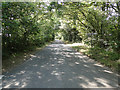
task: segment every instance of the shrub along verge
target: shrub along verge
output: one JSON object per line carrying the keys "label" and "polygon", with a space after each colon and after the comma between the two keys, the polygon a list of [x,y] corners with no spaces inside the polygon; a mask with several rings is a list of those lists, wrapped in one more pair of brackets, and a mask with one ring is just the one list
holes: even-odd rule
{"label": "shrub along verge", "polygon": [[102,48],[96,47],[92,48],[85,46],[74,46],[71,48],[73,48],[82,53],[83,53],[83,54],[88,56],[96,61],[98,61],[102,64],[110,68],[115,71],[117,71],[120,75],[120,59],[119,61],[120,56],[117,52],[113,51],[107,51]]}

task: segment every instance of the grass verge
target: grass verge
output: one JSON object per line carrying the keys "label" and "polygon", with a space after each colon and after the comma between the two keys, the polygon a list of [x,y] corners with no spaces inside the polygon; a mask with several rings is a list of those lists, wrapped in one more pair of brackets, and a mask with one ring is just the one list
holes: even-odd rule
{"label": "grass verge", "polygon": [[117,52],[113,51],[107,51],[101,48],[97,47],[92,48],[85,46],[74,46],[71,48],[73,48],[82,53],[83,53],[83,54],[88,56],[96,61],[100,62],[102,64],[110,68],[114,71],[118,72],[120,75],[120,59],[119,61],[120,56]]}

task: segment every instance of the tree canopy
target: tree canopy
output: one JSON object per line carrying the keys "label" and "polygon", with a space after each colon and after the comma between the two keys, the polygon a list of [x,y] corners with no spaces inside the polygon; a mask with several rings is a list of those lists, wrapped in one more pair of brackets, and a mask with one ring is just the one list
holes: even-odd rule
{"label": "tree canopy", "polygon": [[14,52],[21,51],[28,47],[33,46],[35,45],[40,46],[44,44],[55,39],[55,35],[59,32],[62,38],[71,42],[81,42],[81,41],[93,47],[97,46],[103,48],[109,48],[113,50],[118,51],[120,50],[120,7],[119,2],[88,2],[90,3],[84,2],[34,2],[36,3],[28,2],[3,2],[2,5],[2,34],[3,32],[2,37],[3,56],[6,56],[6,52],[12,53],[10,51]]}

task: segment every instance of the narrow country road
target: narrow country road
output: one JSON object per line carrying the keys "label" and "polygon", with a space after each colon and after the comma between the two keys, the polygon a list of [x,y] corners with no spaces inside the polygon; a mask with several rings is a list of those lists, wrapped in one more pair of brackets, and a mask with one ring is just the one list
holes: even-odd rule
{"label": "narrow country road", "polygon": [[82,53],[77,52],[67,45],[58,40],[55,41],[55,42],[49,45],[34,55],[28,60],[21,65],[15,68],[8,73],[6,73],[3,79],[3,88],[92,88],[99,87],[107,88],[118,87],[118,80],[116,74],[111,71],[107,68],[97,63],[93,60],[84,55],[80,54]]}

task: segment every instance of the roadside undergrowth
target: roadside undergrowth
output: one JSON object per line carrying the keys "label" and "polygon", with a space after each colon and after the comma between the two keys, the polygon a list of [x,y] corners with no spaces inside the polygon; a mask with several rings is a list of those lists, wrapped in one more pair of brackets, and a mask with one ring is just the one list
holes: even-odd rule
{"label": "roadside undergrowth", "polygon": [[39,51],[52,42],[52,41],[48,43],[43,44],[45,45],[37,46],[27,47],[27,48],[23,50],[25,51],[20,51],[10,54],[9,54],[5,57],[3,57],[2,62],[2,71],[3,73],[6,72],[10,71],[11,69],[16,67],[17,66],[21,64],[27,60],[33,56],[31,55],[34,55]]}
{"label": "roadside undergrowth", "polygon": [[120,73],[120,61],[119,60],[120,56],[117,52],[113,51],[107,51],[101,48],[97,47],[89,48],[91,47],[83,46],[73,46],[72,48],[76,49],[77,51],[83,53],[83,54],[88,56],[89,57],[95,60],[96,61],[97,61],[106,66],[119,73]]}

